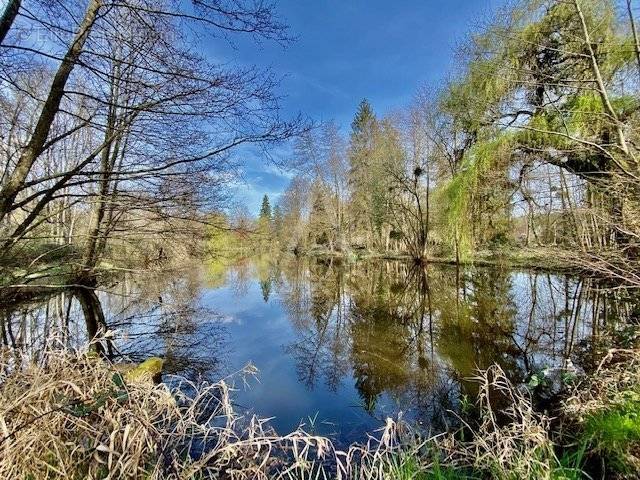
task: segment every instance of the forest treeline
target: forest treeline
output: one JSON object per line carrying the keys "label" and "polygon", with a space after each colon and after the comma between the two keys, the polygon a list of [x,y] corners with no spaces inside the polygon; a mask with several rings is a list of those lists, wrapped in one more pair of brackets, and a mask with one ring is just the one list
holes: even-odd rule
{"label": "forest treeline", "polygon": [[258,221],[256,229],[268,243],[289,251],[307,250],[401,252],[420,258],[437,255],[460,259],[475,252],[525,246],[553,246],[580,253],[580,261],[590,268],[635,282],[638,272],[629,261],[637,257],[639,226],[638,192],[640,168],[638,146],[640,47],[632,3],[609,0],[528,0],[515,3],[472,33],[458,51],[462,63],[443,86],[420,88],[411,104],[380,118],[366,99],[361,102],[346,135],[332,122],[298,136],[291,164],[298,172],[272,211],[271,228],[265,231],[263,215]]}
{"label": "forest treeline", "polygon": [[266,148],[300,131],[300,119],[284,120],[279,115],[278,77],[271,71],[210,58],[206,47],[213,40],[233,46],[236,39],[243,38],[286,45],[291,41],[287,26],[280,21],[271,2],[235,0],[184,2],[149,0],[114,2],[106,0],[69,1],[9,0],[0,7],[0,260],[4,284],[18,284],[54,276],[53,265],[61,260],[80,277],[89,277],[106,259],[119,265],[134,258],[147,263],[167,257],[170,250],[187,253],[197,250],[207,212],[222,206],[226,200],[226,186],[233,179],[236,167],[232,154],[239,146],[249,144]]}
{"label": "forest treeline", "polygon": [[[169,250],[198,251],[207,224],[214,225],[212,245],[243,244],[257,232],[260,244],[288,251],[373,252],[405,253],[417,259],[439,256],[461,259],[479,251],[524,246],[553,246],[580,253],[579,260],[594,270],[640,284],[634,260],[638,249],[638,90],[640,78],[640,45],[631,1],[597,0],[522,0],[496,13],[493,19],[475,29],[459,49],[460,65],[442,85],[421,88],[410,105],[380,117],[366,100],[359,105],[348,133],[330,122],[313,129],[304,128],[300,119],[284,120],[279,114],[278,79],[271,71],[210,60],[203,46],[212,38],[232,43],[239,35],[286,44],[292,39],[270,2],[204,1],[188,4],[150,0],[116,3],[100,0],[59,2],[10,0],[3,9],[0,25],[0,120],[1,124],[0,235],[4,283],[18,284],[52,274],[49,260],[60,258],[86,276],[107,260],[117,264],[137,257],[146,264],[166,259]],[[237,148],[249,143],[264,148],[293,137],[297,140],[288,167],[297,174],[268,214],[257,221],[228,214],[228,187],[235,179]]]}

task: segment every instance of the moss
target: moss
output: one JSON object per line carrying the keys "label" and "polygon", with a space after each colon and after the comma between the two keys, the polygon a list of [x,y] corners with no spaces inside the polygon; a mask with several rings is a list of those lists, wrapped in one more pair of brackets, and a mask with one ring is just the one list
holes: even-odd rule
{"label": "moss", "polygon": [[146,360],[134,368],[125,373],[125,378],[129,381],[144,381],[156,378],[161,374],[164,361],[158,357],[153,357]]}

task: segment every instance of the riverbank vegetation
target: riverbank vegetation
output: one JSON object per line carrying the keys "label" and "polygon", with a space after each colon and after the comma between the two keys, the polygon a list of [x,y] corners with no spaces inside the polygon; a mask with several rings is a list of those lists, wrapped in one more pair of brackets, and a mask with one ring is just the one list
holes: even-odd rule
{"label": "riverbank vegetation", "polygon": [[366,99],[360,103],[346,137],[332,122],[303,134],[296,143],[292,164],[302,167],[274,208],[270,237],[281,249],[298,252],[404,254],[416,259],[443,258],[463,260],[485,251],[513,253],[532,246],[549,258],[557,249],[577,253],[564,260],[637,285],[635,261],[638,247],[637,202],[639,164],[637,147],[639,50],[632,4],[625,8],[614,1],[520,1],[474,32],[459,50],[461,65],[443,87],[421,87],[411,105],[380,117]]}
{"label": "riverbank vegetation", "polygon": [[[164,478],[310,479],[327,478],[350,479],[523,479],[636,478],[640,440],[635,422],[638,411],[638,370],[621,369],[620,362],[630,362],[636,367],[640,359],[638,351],[612,351],[592,378],[576,383],[562,408],[569,420],[560,428],[551,428],[552,418],[533,409],[530,392],[512,385],[497,365],[475,377],[479,390],[476,420],[453,432],[430,437],[413,430],[409,425],[388,420],[386,426],[367,442],[339,449],[329,439],[312,434],[312,423],[282,437],[270,428],[266,419],[242,418],[233,412],[230,377],[218,383],[194,385],[177,377],[155,385],[146,363],[128,372],[89,353],[51,350],[42,364],[15,354],[3,357],[1,368],[0,422],[2,426],[0,472],[6,478]],[[235,375],[255,375],[255,368],[250,366]]]}
{"label": "riverbank vegetation", "polygon": [[[636,290],[640,285],[640,95],[640,45],[632,0],[523,0],[505,8],[472,32],[459,50],[460,65],[442,86],[422,86],[408,105],[381,116],[367,100],[360,101],[348,133],[331,121],[311,128],[300,118],[282,119],[277,76],[271,71],[215,60],[201,53],[207,40],[234,42],[237,37],[286,45],[293,39],[269,2],[236,0],[184,2],[31,1],[7,0],[0,21],[0,303],[13,306],[0,319],[0,476],[8,478],[281,478],[407,479],[483,478],[514,479],[636,478],[640,469],[640,390]],[[493,277],[465,279],[457,267],[450,296],[431,297],[424,264],[434,260],[580,269],[598,280],[597,288],[624,298],[624,310],[611,325],[593,324],[593,364],[571,369],[572,342],[558,371],[533,372],[527,364],[515,383],[497,361],[476,373],[474,400],[464,398],[455,428],[433,437],[398,418],[367,440],[340,448],[312,431],[312,422],[292,433],[274,432],[266,420],[234,414],[230,380],[197,384],[166,376],[162,383],[125,373],[115,364],[111,331],[95,289],[117,281],[118,272],[166,267],[208,255],[231,262],[260,252],[277,261],[288,254],[325,256],[352,264],[365,257],[413,259],[419,274],[397,267],[405,282],[384,283],[390,272],[380,271],[372,283],[351,279],[350,300],[359,316],[351,325],[355,355],[366,368],[353,374],[368,413],[385,388],[369,381],[369,346],[396,347],[425,334],[425,321],[437,316],[449,335],[450,357],[464,362],[459,349],[473,350],[500,325],[501,311],[492,301],[506,286]],[[83,312],[92,353],[52,343],[37,351],[24,348],[30,335],[26,317],[16,337],[9,316],[20,297],[71,287],[74,292],[55,305],[61,323],[77,300]],[[263,152],[292,138],[294,147],[285,167],[295,175],[277,202],[264,196],[258,217],[232,212],[227,188],[237,180],[240,150],[248,145]],[[328,324],[336,302],[343,305],[344,273],[320,268],[320,281],[341,286],[331,299],[315,296],[313,329]],[[377,344],[372,340],[371,315],[395,322]],[[148,293],[159,315],[184,315],[158,295]],[[427,363],[419,351],[415,364],[401,372],[409,378]],[[268,273],[260,284],[266,303],[272,286]],[[567,306],[548,321],[567,320]],[[467,345],[455,328],[473,332]],[[212,284],[226,272],[210,270]],[[481,304],[483,315],[464,315]],[[597,317],[600,305],[584,307]],[[394,362],[383,373],[399,373]],[[399,293],[413,298],[393,303]],[[571,300],[580,304],[582,289]],[[309,358],[304,347],[297,356]]]}

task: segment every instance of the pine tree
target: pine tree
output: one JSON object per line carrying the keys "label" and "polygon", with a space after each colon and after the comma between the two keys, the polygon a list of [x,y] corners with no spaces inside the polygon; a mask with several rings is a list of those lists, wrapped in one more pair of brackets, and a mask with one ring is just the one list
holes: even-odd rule
{"label": "pine tree", "polygon": [[272,216],[271,208],[270,203],[268,196],[268,195],[265,194],[263,198],[259,216],[260,221],[265,222],[263,221],[271,222]]}
{"label": "pine tree", "polygon": [[369,185],[371,180],[371,166],[373,155],[373,151],[377,127],[377,119],[368,101],[364,99],[360,104],[351,125],[351,133],[349,151],[349,181],[351,188],[351,213],[353,217],[356,236],[360,233],[366,233],[368,244],[372,240],[371,224],[369,216],[369,209],[371,202]]}
{"label": "pine tree", "polygon": [[377,121],[375,114],[367,99],[363,99],[360,104],[351,125],[352,129],[351,138],[352,144],[356,144],[358,146],[370,145],[371,131],[375,128]]}
{"label": "pine tree", "polygon": [[327,204],[326,193],[321,183],[316,183],[312,186],[311,199],[311,210],[309,216],[308,228],[309,232],[309,238],[312,244],[323,245],[329,245],[331,236],[331,224],[327,208]]}
{"label": "pine tree", "polygon": [[272,212],[268,196],[265,194],[263,198],[257,224],[260,244],[262,249],[268,249],[272,236]]}
{"label": "pine tree", "polygon": [[387,247],[387,239],[389,231],[388,218],[388,209],[390,192],[389,175],[402,153],[397,131],[386,120],[378,121],[366,98],[360,104],[353,120],[349,152],[350,169],[349,178],[351,189],[351,209],[357,234],[364,233],[367,247],[382,249]]}
{"label": "pine tree", "polygon": [[273,209],[272,214],[273,219],[272,224],[274,237],[279,240],[281,234],[283,229],[283,222],[284,220],[282,210],[279,204],[276,204]]}

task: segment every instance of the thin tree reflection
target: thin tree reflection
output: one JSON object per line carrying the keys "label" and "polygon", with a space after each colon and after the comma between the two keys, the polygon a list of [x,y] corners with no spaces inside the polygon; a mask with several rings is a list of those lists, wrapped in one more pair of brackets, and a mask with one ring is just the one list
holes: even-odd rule
{"label": "thin tree reflection", "polygon": [[[532,372],[551,364],[562,366],[572,354],[576,343],[595,330],[590,320],[603,321],[594,311],[603,309],[603,300],[584,280],[538,273],[520,273],[497,268],[458,269],[439,266],[417,266],[399,262],[362,262],[355,265],[345,265],[335,260],[311,261],[307,264],[299,260],[283,268],[284,279],[278,290],[291,322],[297,333],[297,340],[286,347],[286,351],[295,358],[299,380],[312,390],[321,378],[333,390],[350,377],[361,398],[364,409],[373,414],[390,413],[389,408],[404,409],[433,426],[451,421],[449,410],[456,410],[463,398],[472,398],[477,392],[477,385],[468,379],[479,369],[498,363],[515,383],[525,382]],[[386,394],[385,405],[380,405],[380,398]]]}
{"label": "thin tree reflection", "polygon": [[[166,372],[183,374],[191,378],[204,376],[213,380],[219,378],[225,346],[225,330],[216,315],[199,304],[200,281],[198,277],[182,274],[178,276],[147,276],[143,279],[132,276],[122,278],[120,282],[108,292],[89,289],[75,289],[60,291],[46,297],[15,306],[2,312],[0,333],[1,343],[12,348],[19,348],[37,358],[47,349],[62,346],[74,349],[84,347],[89,341],[96,351],[111,358],[141,361],[151,356],[164,356]],[[109,339],[104,336],[109,331]]]}

